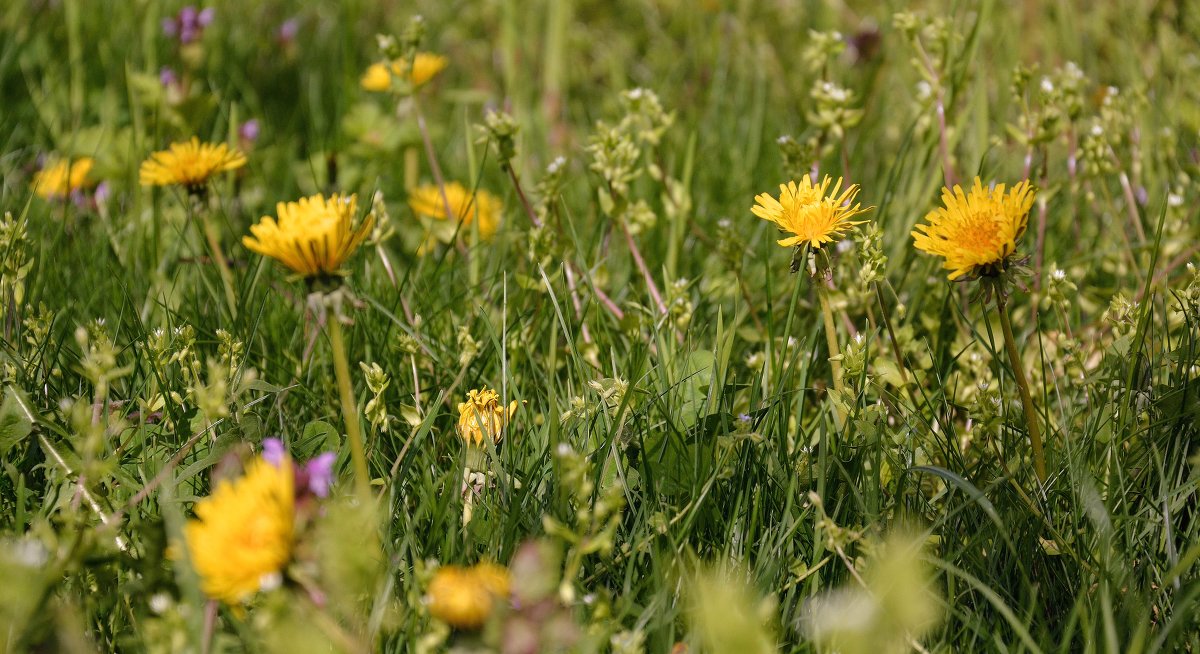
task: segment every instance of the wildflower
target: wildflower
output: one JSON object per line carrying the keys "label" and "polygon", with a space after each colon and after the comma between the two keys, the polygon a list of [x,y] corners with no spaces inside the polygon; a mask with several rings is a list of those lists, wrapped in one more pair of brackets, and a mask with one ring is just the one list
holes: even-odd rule
{"label": "wildflower", "polygon": [[[327,497],[334,480],[333,471],[333,465],[336,460],[336,454],[332,452],[324,452],[300,466],[293,466],[295,496],[311,495],[321,498]],[[282,441],[275,438],[268,438],[263,441],[263,450],[262,459],[273,465],[278,466],[289,457]]]}
{"label": "wildflower", "polygon": [[912,233],[915,247],[928,253],[942,256],[945,260],[943,267],[951,271],[948,277],[952,281],[964,276],[972,277],[991,274],[1003,269],[1003,262],[1016,250],[1016,244],[1026,230],[1029,211],[1034,201],[1034,192],[1027,181],[1022,181],[1006,192],[1003,183],[986,190],[977,176],[969,195],[957,184],[953,190],[943,189],[942,199],[945,206],[929,212],[925,218],[928,224],[918,225]]}
{"label": "wildflower", "polygon": [[343,275],[341,268],[370,232],[375,218],[370,214],[356,227],[352,225],[357,208],[356,195],[344,196],[336,194],[327,198],[321,195],[316,195],[293,202],[277,204],[277,219],[265,215],[259,223],[251,227],[252,236],[243,236],[243,245],[252,251],[278,260],[298,275],[309,279]]}
{"label": "wildflower", "polygon": [[165,35],[171,37],[177,37],[180,43],[186,45],[194,42],[200,39],[206,27],[212,23],[215,13],[212,6],[201,11],[190,5],[181,9],[177,16],[165,18],[161,21],[162,28]]}
{"label": "wildflower", "polygon": [[139,176],[142,186],[162,186],[175,185],[184,186],[191,193],[198,194],[202,192],[207,181],[216,174],[240,168],[246,164],[245,154],[224,144],[202,143],[194,136],[190,141],[172,144],[169,149],[153,153],[141,166]]}
{"label": "wildflower", "polygon": [[72,160],[68,159],[59,160],[52,164],[46,166],[35,175],[33,183],[34,193],[46,199],[63,198],[86,187],[88,183],[87,177],[93,166],[93,159],[85,157]]}
{"label": "wildflower", "polygon": [[385,62],[377,62],[368,67],[360,82],[363,89],[373,92],[384,92],[391,88],[393,77],[400,78],[409,83],[414,89],[424,85],[442,71],[448,63],[446,58],[438,54],[419,52],[414,56],[410,74],[409,61],[405,59],[396,59],[389,64]]}
{"label": "wildflower", "polygon": [[245,144],[253,144],[259,137],[261,130],[259,119],[250,119],[240,125],[238,131],[239,139]]}
{"label": "wildflower", "polygon": [[444,184],[445,198],[440,187],[436,185],[421,186],[412,190],[408,199],[409,205],[417,215],[443,221],[447,216],[446,204],[449,203],[449,213],[457,218],[458,222],[465,228],[469,226],[473,220],[478,219],[480,237],[488,241],[498,230],[501,220],[501,205],[499,199],[487,191],[478,190],[473,194],[456,181]]}
{"label": "wildflower", "polygon": [[283,457],[277,466],[261,459],[252,460],[243,477],[233,482],[222,480],[210,496],[198,502],[195,508],[197,519],[190,520],[183,529],[192,564],[201,579],[201,588],[211,597],[232,604],[246,600],[260,589],[277,585],[291,555],[293,544],[294,504],[293,473],[290,460]]}
{"label": "wildflower", "polygon": [[802,176],[800,183],[793,181],[781,186],[779,200],[766,193],[755,196],[756,205],[751,210],[756,216],[774,223],[783,231],[793,235],[776,242],[783,247],[798,246],[807,244],[819,249],[822,245],[839,239],[846,230],[865,221],[854,221],[850,219],[869,210],[853,203],[859,189],[857,185],[852,184],[841,191],[842,181],[840,177],[830,192],[831,177],[825,176],[820,185],[813,184],[808,176]]}
{"label": "wildflower", "polygon": [[485,388],[481,390],[470,390],[466,401],[458,405],[459,417],[456,430],[468,445],[482,446],[486,439],[498,444],[502,438],[503,430],[519,405],[514,399],[507,408],[501,406],[499,395],[493,390]]}
{"label": "wildflower", "polygon": [[470,568],[455,566],[444,566],[438,569],[428,586],[427,599],[431,615],[455,628],[464,629],[477,629],[483,626],[497,606],[508,597],[510,589],[510,577],[507,569],[492,563],[481,563]]}

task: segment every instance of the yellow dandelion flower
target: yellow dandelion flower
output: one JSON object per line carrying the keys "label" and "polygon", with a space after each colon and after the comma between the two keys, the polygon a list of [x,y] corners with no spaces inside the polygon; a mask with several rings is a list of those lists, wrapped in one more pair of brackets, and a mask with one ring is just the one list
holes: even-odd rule
{"label": "yellow dandelion flower", "polygon": [[502,219],[500,199],[485,190],[479,190],[473,195],[458,182],[445,183],[445,200],[438,185],[429,185],[416,188],[411,191],[408,200],[409,205],[417,215],[439,220],[447,219],[446,203],[448,202],[451,214],[456,216],[466,230],[474,219],[479,219],[479,236],[485,240],[490,240],[498,230]]}
{"label": "yellow dandelion flower", "polygon": [[240,168],[246,164],[246,156],[241,152],[224,144],[201,143],[198,138],[194,137],[189,141],[170,145],[169,149],[153,153],[140,167],[140,183],[144,186],[165,186],[174,185],[183,186],[193,192],[200,191],[210,178],[219,173]]}
{"label": "yellow dandelion flower", "polygon": [[421,52],[415,55],[411,74],[409,74],[409,62],[405,59],[398,59],[391,62],[377,62],[368,67],[360,81],[362,88],[372,92],[381,92],[388,91],[391,87],[393,76],[406,80],[415,88],[425,84],[445,69],[448,63],[446,58],[437,54]]}
{"label": "yellow dandelion flower", "polygon": [[1025,232],[1035,193],[1027,181],[1022,181],[1006,192],[1003,183],[988,190],[977,176],[969,195],[958,184],[952,189],[944,188],[942,195],[943,207],[929,212],[924,219],[929,224],[917,225],[912,233],[915,247],[925,252],[943,257],[945,261],[943,267],[950,271],[949,280],[986,273],[990,267],[996,266],[1015,251],[1017,242]]}
{"label": "yellow dandelion flower", "polygon": [[262,588],[278,584],[283,570],[290,559],[293,545],[294,495],[294,478],[290,460],[284,458],[277,466],[259,458],[251,462],[245,474],[234,482],[223,480],[211,495],[195,504],[196,517],[185,525],[184,534],[193,567],[200,576],[202,589],[211,597],[232,604],[244,601]]}
{"label": "yellow dandelion flower", "polygon": [[459,418],[457,424],[457,432],[469,445],[482,446],[486,439],[498,444],[502,438],[503,430],[517,409],[518,403],[514,400],[506,408],[500,405],[500,398],[496,391],[485,388],[481,390],[470,390],[466,401],[458,405]]}
{"label": "yellow dandelion flower", "polygon": [[849,228],[866,221],[853,221],[852,218],[871,209],[853,203],[859,189],[858,185],[850,184],[845,190],[841,189],[843,181],[840,177],[830,192],[831,178],[825,175],[820,185],[814,185],[808,176],[804,176],[799,183],[793,181],[780,185],[780,195],[778,200],[766,193],[755,196],[756,205],[750,209],[756,216],[774,223],[783,231],[793,235],[777,241],[779,245],[787,247],[806,244],[818,249],[824,244],[838,240]]}
{"label": "yellow dandelion flower", "polygon": [[464,629],[477,629],[483,626],[496,607],[508,597],[510,585],[509,573],[507,569],[491,563],[482,563],[470,568],[455,566],[443,566],[437,570],[427,589],[427,600],[431,615],[455,628]]}
{"label": "yellow dandelion flower", "polygon": [[370,232],[374,223],[374,215],[370,214],[355,228],[353,223],[357,210],[356,196],[335,195],[328,198],[316,195],[293,202],[277,204],[277,219],[265,215],[258,224],[251,226],[252,236],[243,236],[243,245],[250,250],[279,261],[298,275],[308,278],[343,275],[341,268]]}
{"label": "yellow dandelion flower", "polygon": [[94,164],[93,158],[82,157],[74,160],[67,159],[59,160],[46,166],[34,176],[33,189],[36,194],[45,199],[60,198],[68,196],[71,192],[88,187],[88,176]]}

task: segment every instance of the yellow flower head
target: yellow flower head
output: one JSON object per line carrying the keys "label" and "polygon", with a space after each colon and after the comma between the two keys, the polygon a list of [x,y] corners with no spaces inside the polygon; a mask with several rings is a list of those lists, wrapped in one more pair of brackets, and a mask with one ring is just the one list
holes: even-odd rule
{"label": "yellow flower head", "polygon": [[455,566],[443,566],[437,570],[427,589],[429,611],[434,617],[456,628],[463,629],[477,629],[483,626],[495,608],[509,596],[510,578],[507,569],[492,563],[482,563],[470,568]]}
{"label": "yellow flower head", "polygon": [[290,460],[284,458],[277,466],[260,459],[253,460],[242,477],[234,482],[222,480],[212,494],[195,505],[196,518],[185,524],[184,535],[192,565],[201,578],[202,590],[211,597],[232,604],[244,601],[265,585],[276,583],[290,558],[293,544],[294,498],[294,478]]}
{"label": "yellow flower head", "polygon": [[189,141],[170,145],[169,149],[153,153],[140,167],[140,183],[144,186],[160,186],[177,185],[186,187],[190,191],[199,191],[215,174],[240,168],[246,164],[246,156],[241,152],[224,144],[201,143],[198,138],[194,137]]}
{"label": "yellow flower head", "polygon": [[443,70],[447,65],[447,58],[437,54],[420,52],[415,55],[411,74],[409,74],[409,62],[405,59],[396,59],[389,64],[385,62],[377,62],[368,67],[360,81],[362,88],[372,92],[382,92],[387,91],[391,88],[393,76],[403,79],[409,83],[415,88],[424,85]]}
{"label": "yellow flower head", "polygon": [[251,226],[252,236],[243,236],[243,245],[252,251],[278,260],[297,274],[307,278],[343,275],[341,267],[356,250],[373,228],[374,215],[370,214],[356,227],[352,225],[357,209],[356,195],[344,196],[336,194],[328,198],[316,195],[293,202],[277,204],[277,220],[265,215],[257,225]]}
{"label": "yellow flower head", "polygon": [[871,210],[853,202],[860,188],[852,183],[845,190],[841,190],[843,180],[839,178],[830,192],[831,177],[825,176],[819,186],[813,184],[809,176],[802,176],[800,183],[793,181],[781,186],[779,200],[766,193],[755,196],[756,205],[751,210],[756,216],[774,223],[783,231],[793,235],[778,241],[779,245],[787,247],[809,243],[814,249],[838,239],[853,226],[866,221],[851,221],[853,217]]}
{"label": "yellow flower head", "polygon": [[481,446],[486,439],[498,444],[502,438],[503,430],[517,409],[517,401],[512,401],[507,408],[500,405],[500,398],[496,391],[485,388],[481,390],[470,390],[466,402],[458,404],[459,418],[457,424],[458,434],[470,445]]}
{"label": "yellow flower head", "polygon": [[958,185],[943,189],[942,200],[945,206],[929,212],[924,219],[929,224],[917,225],[913,233],[915,248],[945,258],[943,268],[950,270],[949,279],[954,280],[966,275],[971,276],[986,272],[987,268],[1000,263],[1015,251],[1017,242],[1026,230],[1029,211],[1034,201],[1034,192],[1027,181],[1022,181],[1006,192],[1003,183],[990,189],[984,188],[980,179],[976,177],[969,195]]}
{"label": "yellow flower head", "polygon": [[490,240],[498,230],[501,220],[501,204],[499,199],[487,191],[479,190],[473,195],[458,182],[445,183],[445,200],[440,189],[437,185],[422,186],[411,190],[408,200],[409,205],[417,215],[444,221],[447,217],[446,204],[449,204],[450,212],[466,229],[475,218],[479,220],[479,236],[485,240]]}
{"label": "yellow flower head", "polygon": [[64,159],[47,165],[35,175],[33,182],[33,189],[36,194],[47,199],[67,197],[71,192],[85,188],[89,185],[87,177],[93,166],[93,159],[85,156],[74,160]]}

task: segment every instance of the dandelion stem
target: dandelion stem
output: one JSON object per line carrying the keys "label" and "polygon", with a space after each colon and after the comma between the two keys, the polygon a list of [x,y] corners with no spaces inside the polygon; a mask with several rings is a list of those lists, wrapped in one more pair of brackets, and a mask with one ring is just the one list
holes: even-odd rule
{"label": "dandelion stem", "polygon": [[355,472],[356,490],[362,499],[369,498],[369,474],[361,432],[359,416],[352,388],[344,339],[339,319],[336,315],[330,317],[327,323],[327,327],[334,359],[335,374],[338,382],[341,404]]}
{"label": "dandelion stem", "polygon": [[[832,369],[834,390],[844,399],[844,390],[842,376],[843,372],[840,360],[833,358],[840,354],[840,348],[838,342],[833,314],[828,296],[828,288],[823,280],[819,280],[816,285],[824,323],[824,330]],[[843,424],[843,419],[838,404],[834,403],[835,424],[840,431]]]}
{"label": "dandelion stem", "polygon": [[1016,347],[1015,340],[1007,308],[1007,301],[1002,290],[997,292],[997,306],[1005,341],[1005,346],[1015,380],[1019,389],[1033,452],[1035,471],[1040,482],[1046,482],[1046,473],[1042,439],[1036,413],[1021,359]]}
{"label": "dandelion stem", "polygon": [[203,231],[214,260],[218,267],[228,305],[232,316],[236,319],[237,313],[237,300],[232,273],[220,245],[219,237],[207,211],[201,209],[200,213]]}
{"label": "dandelion stem", "polygon": [[447,217],[452,223],[457,221],[448,199],[445,187],[445,181],[438,163],[428,128],[415,94],[412,98],[412,104],[417,121],[419,133],[421,134],[428,161],[442,200]]}
{"label": "dandelion stem", "polygon": [[650,293],[660,313],[667,314],[667,308],[651,273],[648,268],[632,235],[623,220],[618,220],[621,229],[636,265],[646,282]]}

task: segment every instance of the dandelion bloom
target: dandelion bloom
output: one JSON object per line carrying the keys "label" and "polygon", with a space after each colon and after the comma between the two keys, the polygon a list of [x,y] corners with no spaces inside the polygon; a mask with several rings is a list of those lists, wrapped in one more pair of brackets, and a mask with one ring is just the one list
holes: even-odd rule
{"label": "dandelion bloom", "polygon": [[488,241],[498,231],[501,220],[501,203],[499,199],[487,191],[477,190],[474,195],[459,183],[451,182],[444,185],[445,199],[438,185],[428,185],[415,188],[410,193],[408,200],[410,207],[417,215],[444,221],[447,217],[446,203],[449,203],[450,212],[466,229],[474,219],[478,219],[480,237]]}
{"label": "dandelion bloom", "polygon": [[35,175],[33,182],[34,192],[41,197],[48,199],[65,197],[76,191],[81,190],[89,184],[87,178],[94,164],[93,159],[85,157],[72,160],[59,160],[52,164],[46,166]]}
{"label": "dandelion bloom", "polygon": [[437,570],[427,589],[427,597],[430,614],[457,629],[477,629],[483,626],[495,608],[509,596],[510,578],[508,569],[491,563],[482,563],[470,568],[455,566],[443,566]]}
{"label": "dandelion bloom", "polygon": [[409,62],[405,59],[398,59],[391,62],[377,62],[368,67],[360,81],[362,88],[372,92],[381,92],[388,91],[391,87],[393,76],[404,79],[414,87],[420,87],[429,81],[447,67],[447,59],[440,55],[422,52],[415,55],[413,62],[411,75],[409,72]]}
{"label": "dandelion bloom", "polygon": [[294,512],[294,476],[289,459],[283,457],[277,465],[262,459],[253,460],[242,477],[234,482],[223,480],[212,494],[195,505],[196,519],[191,520],[184,526],[184,534],[192,564],[200,577],[202,589],[211,597],[233,604],[243,601],[262,588],[277,585],[292,553]]}
{"label": "dandelion bloom", "polygon": [[498,392],[485,388],[481,390],[470,390],[466,401],[458,405],[459,416],[457,424],[457,432],[469,445],[482,446],[486,438],[496,444],[500,442],[504,428],[515,412],[518,404],[514,399],[506,408],[501,406]]}
{"label": "dandelion bloom", "polygon": [[140,183],[144,186],[162,186],[177,185],[186,187],[190,192],[200,191],[210,178],[219,173],[240,168],[246,164],[246,159],[243,153],[224,144],[201,143],[197,137],[193,137],[190,141],[172,144],[169,149],[153,153],[140,167]]}
{"label": "dandelion bloom", "polygon": [[756,216],[774,223],[783,231],[793,235],[778,241],[779,245],[787,247],[808,244],[815,248],[838,239],[850,228],[865,221],[852,221],[853,217],[870,210],[853,203],[860,187],[852,184],[842,190],[843,179],[839,178],[830,192],[831,178],[825,175],[820,185],[815,185],[808,176],[804,176],[799,183],[793,181],[780,185],[779,200],[766,193],[755,196],[756,205],[750,209]]}
{"label": "dandelion bloom", "polygon": [[945,261],[942,267],[950,271],[949,280],[986,273],[1015,251],[1017,242],[1025,232],[1035,193],[1027,181],[1022,181],[1006,192],[1003,183],[990,189],[985,188],[977,176],[969,195],[958,185],[943,189],[942,200],[945,206],[929,212],[924,219],[929,224],[917,225],[912,233],[915,247],[925,252],[943,257]]}
{"label": "dandelion bloom", "polygon": [[369,214],[355,227],[353,223],[357,208],[356,196],[333,195],[328,198],[318,194],[295,202],[277,204],[277,219],[265,215],[258,224],[251,226],[252,236],[243,236],[243,245],[252,251],[278,260],[298,275],[308,278],[338,276],[344,274],[340,269],[370,232],[374,223],[374,214]]}

